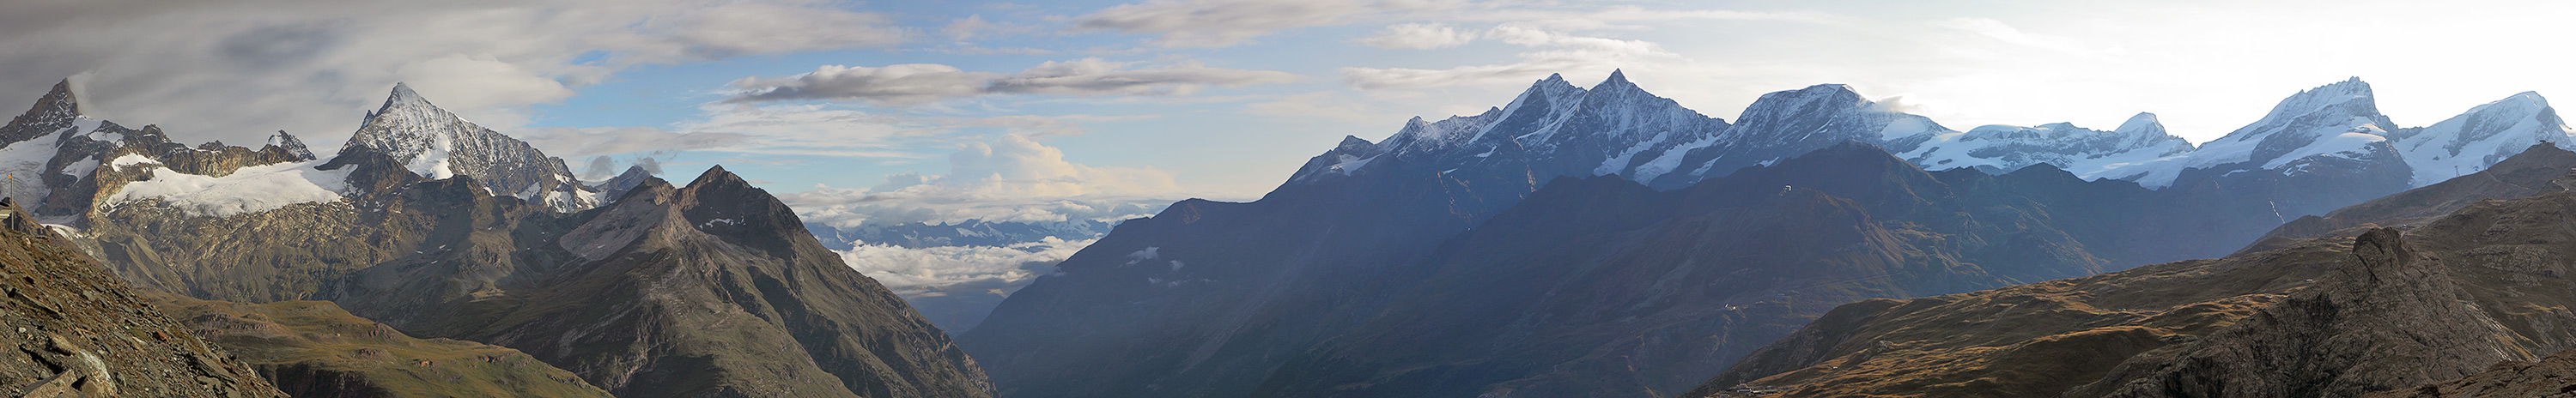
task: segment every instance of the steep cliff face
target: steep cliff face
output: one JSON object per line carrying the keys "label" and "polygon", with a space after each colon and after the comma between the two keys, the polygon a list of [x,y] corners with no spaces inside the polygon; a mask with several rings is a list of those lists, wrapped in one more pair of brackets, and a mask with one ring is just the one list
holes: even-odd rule
{"label": "steep cliff face", "polygon": [[0,357],[0,389],[20,397],[286,397],[249,365],[224,349],[199,337],[188,323],[165,315],[62,239],[34,223],[30,214],[0,200],[0,296],[0,344],[17,349]]}

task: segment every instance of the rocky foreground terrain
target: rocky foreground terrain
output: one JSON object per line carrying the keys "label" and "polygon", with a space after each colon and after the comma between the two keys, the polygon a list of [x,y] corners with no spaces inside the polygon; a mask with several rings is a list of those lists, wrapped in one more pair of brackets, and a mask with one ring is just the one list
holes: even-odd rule
{"label": "rocky foreground terrain", "polygon": [[166,315],[59,236],[33,222],[30,214],[0,199],[0,296],[0,345],[15,349],[0,353],[0,392],[17,397],[287,397],[259,375],[258,368],[229,352],[225,347],[198,337],[192,324]]}

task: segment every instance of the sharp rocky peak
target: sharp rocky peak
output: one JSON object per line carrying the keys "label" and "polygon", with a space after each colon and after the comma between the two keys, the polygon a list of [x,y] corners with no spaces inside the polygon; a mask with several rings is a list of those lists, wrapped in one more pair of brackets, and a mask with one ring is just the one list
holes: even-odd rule
{"label": "sharp rocky peak", "polygon": [[496,195],[513,196],[566,212],[591,208],[599,203],[595,194],[578,184],[562,160],[547,156],[528,143],[482,127],[434,105],[405,84],[397,83],[380,109],[370,115],[361,127],[343,147],[341,154],[372,152],[386,155],[413,173],[429,179],[444,179],[462,175],[471,177]]}
{"label": "sharp rocky peak", "polygon": [[67,79],[57,83],[27,111],[13,119],[4,127],[0,127],[0,143],[15,142],[58,131],[75,125],[81,117],[79,102],[70,83]]}

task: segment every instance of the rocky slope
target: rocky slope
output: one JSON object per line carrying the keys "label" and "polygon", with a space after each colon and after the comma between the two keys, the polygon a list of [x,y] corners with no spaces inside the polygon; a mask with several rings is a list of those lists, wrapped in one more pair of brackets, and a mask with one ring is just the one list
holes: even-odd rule
{"label": "rocky slope", "polygon": [[293,397],[608,397],[607,393],[573,375],[513,349],[459,340],[412,338],[390,327],[349,314],[330,302],[292,301],[252,304],[199,300],[165,293],[147,292],[141,295],[164,311],[186,321],[198,335],[230,350]]}
{"label": "rocky slope", "polygon": [[2506,361],[2498,363],[2482,372],[2462,378],[2409,388],[2386,391],[2364,395],[2369,398],[2449,398],[2504,397],[2555,398],[2576,397],[2576,351],[2563,351],[2538,361]]}
{"label": "rocky slope", "polygon": [[2349,397],[2460,377],[2504,360],[2533,358],[2500,323],[2458,298],[2460,290],[2445,266],[2414,251],[2396,229],[2378,228],[2360,235],[2353,244],[2352,256],[2313,284],[2167,356],[2140,356],[2112,369],[2103,380],[2071,391],[2076,395],[2118,397],[2318,396]]}
{"label": "rocky slope", "polygon": [[5,201],[0,201],[0,294],[0,344],[17,348],[0,359],[0,390],[18,397],[286,397],[266,380],[253,365],[239,359],[223,347],[200,338],[189,323],[167,316],[51,231],[34,223],[30,214]]}
{"label": "rocky slope", "polygon": [[[2547,188],[2524,198],[2469,200],[2499,191],[2461,188],[2517,181],[2541,188],[2576,184],[2565,172],[2576,163],[2563,151],[2541,146],[2502,163],[2490,176],[2458,179],[2338,212],[2346,217],[2389,216],[2302,240],[2284,237],[2226,258],[2162,264],[2104,275],[1923,299],[1866,301],[1837,308],[1800,331],[1747,357],[1744,361],[1685,396],[1833,396],[1883,394],[1929,396],[2349,396],[2411,387],[2477,372],[2497,363],[2576,347],[2576,330],[2568,327],[2576,297],[2560,260],[2576,251],[2576,236],[2560,227],[2576,204],[2576,193]],[[2454,209],[2438,217],[2411,217],[2429,207]],[[2555,172],[2557,177],[2535,185],[2526,180]]]}

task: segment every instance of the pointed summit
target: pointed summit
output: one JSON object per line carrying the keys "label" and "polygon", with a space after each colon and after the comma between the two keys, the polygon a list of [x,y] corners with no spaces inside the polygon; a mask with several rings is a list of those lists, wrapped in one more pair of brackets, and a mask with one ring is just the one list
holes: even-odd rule
{"label": "pointed summit", "polygon": [[376,113],[381,114],[391,110],[402,109],[425,108],[431,110],[438,110],[438,108],[404,83],[398,82],[393,88],[387,99]]}
{"label": "pointed summit", "polygon": [[72,89],[68,78],[60,81],[49,90],[48,94],[39,101],[38,106],[64,114],[76,116],[80,114],[77,98]]}
{"label": "pointed summit", "polygon": [[482,127],[434,105],[404,84],[397,83],[384,106],[367,120],[339,152],[343,155],[372,152],[386,155],[414,174],[433,180],[452,178],[459,175],[470,176],[495,195],[511,196],[538,203],[567,213],[596,206],[598,198],[579,185],[561,159],[550,157],[525,142]]}
{"label": "pointed summit", "polygon": [[2167,131],[2156,114],[2145,112],[2141,112],[2130,118],[2113,131],[2126,135],[2144,135],[2157,136],[2168,135]]}
{"label": "pointed summit", "polygon": [[1623,70],[1615,69],[1603,82],[1595,87],[1631,86],[1635,86],[1629,79],[1624,76]]}
{"label": "pointed summit", "polygon": [[67,78],[66,79],[55,84],[48,93],[40,99],[26,112],[10,121],[5,127],[0,127],[0,144],[12,143],[55,132],[67,128],[73,127],[81,115],[77,99]]}
{"label": "pointed summit", "polygon": [[279,130],[276,135],[270,136],[266,145],[280,148],[300,161],[308,161],[313,160],[317,158],[301,140],[283,130]]}

